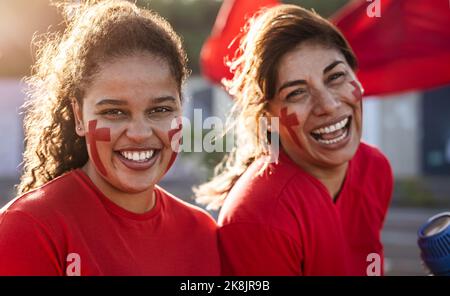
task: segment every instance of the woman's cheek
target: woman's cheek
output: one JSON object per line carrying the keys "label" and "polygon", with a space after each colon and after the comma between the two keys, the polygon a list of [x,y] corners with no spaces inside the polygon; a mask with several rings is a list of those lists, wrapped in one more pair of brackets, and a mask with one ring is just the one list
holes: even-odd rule
{"label": "woman's cheek", "polygon": [[105,127],[97,128],[97,120],[90,120],[88,123],[88,130],[86,134],[86,142],[88,146],[90,153],[90,157],[93,163],[97,169],[103,176],[107,177],[107,172],[98,152],[98,146],[99,142],[111,142],[111,130],[109,127]]}
{"label": "woman's cheek", "polygon": [[168,137],[170,144],[171,150],[176,153],[178,153],[180,149],[182,142],[182,126],[183,128],[182,120],[181,116],[177,116],[179,117],[174,118],[171,124],[171,128],[168,132]]}
{"label": "woman's cheek", "polygon": [[182,136],[182,125],[181,116],[176,116],[178,117],[173,118],[170,123],[166,123],[154,128],[154,131],[164,143],[164,148],[166,151],[170,151],[170,154],[168,163],[164,173],[168,171],[175,161],[181,146]]}
{"label": "woman's cheek", "polygon": [[163,121],[158,122],[157,124],[153,124],[152,127],[153,132],[160,140],[163,144],[165,148],[169,148],[173,151],[176,145],[172,144],[176,131],[180,130],[181,122],[181,116],[177,116]]}
{"label": "woman's cheek", "polygon": [[285,127],[288,132],[289,135],[292,140],[298,148],[301,148],[302,146],[298,137],[297,133],[295,132],[296,128],[294,128],[300,124],[300,122],[298,116],[296,112],[289,112],[288,108],[287,107],[283,107],[280,111],[280,124]]}
{"label": "woman's cheek", "polygon": [[353,87],[352,94],[353,97],[356,102],[362,101],[363,89],[360,83],[356,80],[352,80],[350,83],[351,86]]}
{"label": "woman's cheek", "polygon": [[343,98],[347,100],[352,103],[358,103],[362,100],[363,90],[360,83],[356,80],[351,79],[347,82],[345,82],[341,85],[333,90],[332,92],[336,97]]}
{"label": "woman's cheek", "polygon": [[182,142],[182,121],[181,117],[176,117],[172,122],[172,128],[168,132],[168,136],[172,153],[167,167],[165,173],[169,170],[175,161],[178,154],[180,150]]}

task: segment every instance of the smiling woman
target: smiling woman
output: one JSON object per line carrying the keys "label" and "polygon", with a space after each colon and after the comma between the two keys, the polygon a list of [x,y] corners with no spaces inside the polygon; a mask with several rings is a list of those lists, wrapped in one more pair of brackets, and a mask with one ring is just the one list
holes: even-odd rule
{"label": "smiling woman", "polygon": [[40,51],[34,75],[28,78],[31,98],[26,107],[25,127],[26,147],[24,157],[24,171],[19,188],[20,195],[0,210],[0,275],[219,275],[219,256],[217,251],[215,222],[206,212],[182,201],[160,188],[157,184],[173,163],[176,155],[172,141],[178,142],[182,131],[178,118],[182,115],[181,87],[187,75],[185,54],[179,38],[166,21],[153,12],[139,8],[127,1],[110,0],[106,1],[89,1],[81,6],[71,7],[71,19],[64,34],[58,37],[50,36],[47,43]]}
{"label": "smiling woman", "polygon": [[[168,167],[172,153],[169,133],[173,119],[181,115],[181,100],[177,83],[173,78],[169,67],[166,61],[150,53],[137,52],[131,55],[115,58],[101,66],[93,84],[87,89],[81,106],[73,99],[77,127],[76,132],[81,137],[87,136],[90,149],[90,159],[83,168],[87,174],[100,189],[111,199],[123,207],[136,212],[146,212],[154,206],[154,200],[148,198],[153,191],[153,187],[160,179]],[[105,126],[102,136],[101,129],[96,126]],[[125,193],[131,193],[133,197],[128,197]],[[104,138],[108,133],[107,142]]]}
{"label": "smiling woman", "polygon": [[[219,218],[219,248],[221,252],[223,273],[230,275],[361,275],[382,273],[382,259],[369,266],[369,259],[383,257],[380,233],[391,197],[393,180],[389,163],[379,150],[360,142],[362,126],[362,88],[355,75],[357,63],[353,52],[340,32],[329,22],[316,14],[294,5],[280,5],[261,12],[259,16],[249,22],[249,30],[242,42],[239,54],[231,64],[235,77],[227,83],[228,90],[236,98],[232,116],[237,132],[236,147],[225,163],[221,172],[212,180],[196,189],[198,201],[208,203],[212,207],[222,206]],[[273,134],[279,134],[280,148],[278,161],[268,163],[276,152],[270,149],[270,140]],[[260,128],[259,123],[263,117],[278,118],[280,124],[271,126],[268,131]]]}

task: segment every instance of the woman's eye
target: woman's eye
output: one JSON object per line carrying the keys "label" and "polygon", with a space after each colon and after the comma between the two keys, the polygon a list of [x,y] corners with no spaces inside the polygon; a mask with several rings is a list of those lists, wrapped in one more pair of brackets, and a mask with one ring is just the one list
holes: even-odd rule
{"label": "woman's eye", "polygon": [[287,100],[285,101],[296,101],[303,98],[306,94],[308,92],[304,89],[297,89],[287,95],[285,99]]}
{"label": "woman's eye", "polygon": [[159,119],[160,118],[165,118],[173,113],[174,109],[170,107],[160,106],[162,107],[157,107],[153,108],[148,111],[148,116],[151,118]]}
{"label": "woman's eye", "polygon": [[162,113],[171,112],[172,110],[171,108],[167,107],[157,107],[150,110],[150,114],[158,113]]}
{"label": "woman's eye", "polygon": [[110,110],[105,110],[99,113],[102,115],[104,115],[110,117],[118,117],[126,115],[127,114],[123,111],[119,109],[108,109]]}
{"label": "woman's eye", "polygon": [[329,81],[327,82],[333,82],[337,81],[341,78],[345,76],[345,73],[343,72],[339,72],[335,73],[329,76],[327,80]]}

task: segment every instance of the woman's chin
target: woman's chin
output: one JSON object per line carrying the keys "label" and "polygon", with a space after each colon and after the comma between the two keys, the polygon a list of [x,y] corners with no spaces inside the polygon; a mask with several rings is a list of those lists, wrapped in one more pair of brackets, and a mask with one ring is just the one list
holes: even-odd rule
{"label": "woman's chin", "polygon": [[141,169],[137,170],[131,169],[125,166],[121,163],[116,163],[113,171],[111,175],[114,175],[114,177],[110,179],[110,184],[120,190],[120,191],[133,194],[134,193],[140,193],[152,189],[156,182],[158,178],[158,174],[160,171],[159,166],[153,165],[146,169]]}
{"label": "woman's chin", "polygon": [[134,194],[141,193],[152,189],[155,184],[155,177],[147,175],[143,176],[131,176],[127,174],[118,174],[115,182],[111,182],[110,184],[117,189],[125,193]]}
{"label": "woman's chin", "polygon": [[116,188],[125,193],[130,194],[138,194],[147,191],[151,190],[153,187],[154,186],[149,186],[150,183],[142,184],[131,184],[127,183],[129,184],[121,184],[121,186]]}
{"label": "woman's chin", "polygon": [[345,164],[349,162],[354,156],[356,152],[359,145],[359,141],[352,139],[346,146],[338,150],[328,152],[321,155],[317,157],[324,167],[331,167],[329,168],[340,166]]}

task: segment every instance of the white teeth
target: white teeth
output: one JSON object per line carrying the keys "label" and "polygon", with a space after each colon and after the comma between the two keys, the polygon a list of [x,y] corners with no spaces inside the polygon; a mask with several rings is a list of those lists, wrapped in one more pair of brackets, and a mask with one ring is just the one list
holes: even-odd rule
{"label": "white teeth", "polygon": [[349,117],[348,117],[335,124],[312,131],[312,133],[317,134],[322,134],[331,133],[336,131],[342,128],[348,123]]}
{"label": "white teeth", "polygon": [[139,151],[141,152],[133,151],[122,151],[120,152],[122,156],[129,160],[140,162],[147,161],[153,156],[154,152],[154,150],[148,150],[146,151]]}
{"label": "white teeth", "polygon": [[340,136],[334,139],[330,140],[318,139],[319,142],[325,144],[329,145],[330,144],[334,144],[341,141],[347,136],[348,132],[346,129],[345,132]]}

